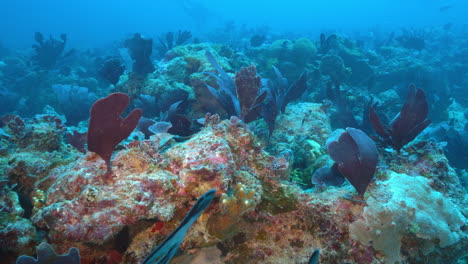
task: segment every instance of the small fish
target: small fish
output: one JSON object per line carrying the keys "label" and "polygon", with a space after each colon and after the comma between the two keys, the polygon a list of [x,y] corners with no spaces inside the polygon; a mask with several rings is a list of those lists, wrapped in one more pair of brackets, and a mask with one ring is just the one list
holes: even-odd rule
{"label": "small fish", "polygon": [[211,203],[216,193],[216,189],[211,189],[200,197],[194,205],[186,215],[178,227],[155,249],[149,254],[143,262],[143,264],[168,264],[173,257],[177,251],[185,236],[188,230],[201,214]]}
{"label": "small fish", "polygon": [[315,249],[312,255],[309,260],[308,264],[318,264],[319,262],[319,249]]}
{"label": "small fish", "polygon": [[448,10],[453,8],[454,7],[450,5],[446,5],[439,8],[439,10],[440,12],[444,12]]}

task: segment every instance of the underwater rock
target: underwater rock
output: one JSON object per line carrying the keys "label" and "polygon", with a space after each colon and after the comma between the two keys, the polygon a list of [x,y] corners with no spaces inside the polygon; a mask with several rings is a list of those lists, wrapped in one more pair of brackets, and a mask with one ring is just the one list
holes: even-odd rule
{"label": "underwater rock", "polygon": [[270,138],[269,147],[273,153],[277,155],[286,150],[291,150],[294,155],[290,161],[292,163],[299,167],[305,168],[311,166],[313,167],[312,171],[326,164],[329,160],[320,158],[325,155],[325,151],[321,151],[319,146],[325,146],[325,142],[331,132],[330,122],[328,117],[326,111],[321,104],[305,103],[299,103],[297,104],[289,104],[286,108],[286,112],[278,117],[276,123],[276,127]]}
{"label": "underwater rock", "polygon": [[10,190],[5,193],[1,193],[0,200],[0,248],[2,249],[0,252],[0,257],[2,261],[12,255],[25,254],[31,253],[36,237],[36,230],[29,219],[23,218],[24,214],[24,211],[21,207],[18,196],[15,192]]}
{"label": "underwater rock", "polygon": [[41,151],[50,152],[59,150],[62,146],[63,141],[62,136],[65,130],[64,127],[63,120],[54,110],[46,106],[44,114],[37,114],[34,118],[23,120],[19,116],[11,115],[6,115],[1,118],[1,121],[5,124],[4,128],[6,133],[12,136],[10,140],[17,147],[21,148],[25,151],[31,150],[32,151]]}
{"label": "underwater rock", "polygon": [[[185,202],[209,189],[216,188],[227,195],[221,200],[226,200],[224,209],[220,209],[219,214],[226,223],[231,223],[232,230],[227,235],[231,236],[239,232],[238,222],[242,220],[241,216],[252,211],[260,203],[262,192],[261,178],[278,178],[282,172],[273,170],[273,158],[256,145],[254,136],[242,123],[231,120],[211,123],[191,139],[171,147],[164,154],[150,145],[130,143],[130,149],[118,151],[113,160],[113,177],[111,181],[104,181],[105,163],[90,153],[85,156],[79,156],[74,163],[54,169],[47,177],[48,185],[42,184],[41,189],[45,187],[45,206],[34,212],[31,219],[37,227],[48,227],[50,240],[53,244],[60,242],[57,248],[61,250],[74,246],[79,248],[83,255],[90,253],[91,248],[85,245],[102,245],[106,243],[115,243],[115,239],[127,227],[131,229],[144,221],[156,219],[163,222],[180,221],[178,211],[186,206]],[[174,198],[183,193],[186,199]],[[90,256],[98,255],[104,253],[95,251]],[[228,189],[238,190],[231,194]],[[163,233],[155,233],[159,238]],[[137,243],[149,243],[153,240]]]}
{"label": "underwater rock", "polygon": [[[102,168],[94,166],[89,166],[89,160],[81,159],[69,168],[64,167],[54,170],[49,177],[54,178],[56,182],[46,191],[47,197],[46,206],[32,217],[35,224],[39,226],[47,226],[51,229],[49,235],[52,242],[59,242],[65,248],[74,242],[84,242],[99,245],[114,238],[124,226],[133,224],[142,219],[158,218],[162,220],[166,220],[172,217],[174,206],[167,198],[169,193],[174,187],[172,181],[175,177],[166,172],[159,170],[146,174],[137,173],[132,175],[132,170],[128,170],[127,175],[121,175],[118,171],[114,172],[114,183],[109,185],[102,180],[103,174]],[[133,161],[135,168],[137,163]]]}
{"label": "underwater rock", "polygon": [[462,200],[465,194],[461,185],[461,183],[456,171],[450,166],[447,158],[444,154],[444,149],[442,145],[431,141],[420,140],[412,144],[415,146],[410,146],[396,158],[393,153],[383,152],[382,157],[390,170],[411,175],[419,175],[430,179],[432,188],[442,193],[447,196],[460,200]]}
{"label": "underwater rock", "polygon": [[351,69],[346,67],[342,58],[334,53],[330,55],[326,55],[322,57],[320,65],[320,70],[323,75],[329,76],[334,83],[344,83],[350,78],[351,74]]}

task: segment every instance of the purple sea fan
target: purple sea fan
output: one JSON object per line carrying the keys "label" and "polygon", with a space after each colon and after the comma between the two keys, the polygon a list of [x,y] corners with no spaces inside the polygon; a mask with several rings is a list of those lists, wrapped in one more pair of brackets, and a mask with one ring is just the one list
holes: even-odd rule
{"label": "purple sea fan", "polygon": [[[365,193],[367,187],[371,181],[375,172],[376,167],[378,163],[378,153],[376,145],[370,137],[361,130],[354,128],[346,128],[346,131],[342,130],[336,130],[332,135],[327,142],[327,151],[330,156],[338,165],[338,170],[356,189],[361,196]],[[337,133],[340,133],[338,137]]]}
{"label": "purple sea fan", "polygon": [[312,181],[312,184],[322,186],[339,186],[344,183],[344,179],[343,175],[339,172],[337,163],[335,163],[331,166],[324,166],[318,169],[313,173],[311,181]]}
{"label": "purple sea fan", "polygon": [[423,90],[419,88],[417,89],[412,83],[409,87],[409,91],[404,104],[400,112],[391,122],[389,127],[382,125],[380,119],[372,106],[370,107],[369,116],[373,128],[382,139],[385,144],[389,145],[399,153],[402,147],[416,138],[431,122],[427,117],[428,113],[428,104]]}

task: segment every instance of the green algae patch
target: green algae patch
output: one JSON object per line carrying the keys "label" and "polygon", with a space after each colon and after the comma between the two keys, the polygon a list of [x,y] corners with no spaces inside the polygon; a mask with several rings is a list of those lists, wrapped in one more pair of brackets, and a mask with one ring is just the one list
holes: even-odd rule
{"label": "green algae patch", "polygon": [[265,182],[263,183],[264,195],[261,202],[258,206],[262,211],[266,211],[274,215],[281,214],[279,213],[284,213],[296,210],[298,202],[297,197],[296,198],[293,191],[290,187],[284,186],[273,186],[271,183]]}

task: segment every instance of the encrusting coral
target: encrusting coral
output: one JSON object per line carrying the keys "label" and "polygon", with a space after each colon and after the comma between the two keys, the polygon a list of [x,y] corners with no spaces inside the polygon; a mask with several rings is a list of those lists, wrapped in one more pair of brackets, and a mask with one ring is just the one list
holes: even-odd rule
{"label": "encrusting coral", "polygon": [[373,248],[383,252],[386,256],[385,263],[401,263],[400,253],[403,235],[409,237],[414,236],[425,256],[435,250],[436,244],[443,248],[455,244],[464,236],[462,226],[466,224],[466,219],[462,214],[459,208],[448,198],[441,193],[432,189],[428,179],[420,176],[411,176],[388,171],[387,180],[379,182],[366,201],[367,205],[364,209],[362,217],[350,225],[350,237],[364,244],[372,243]]}

